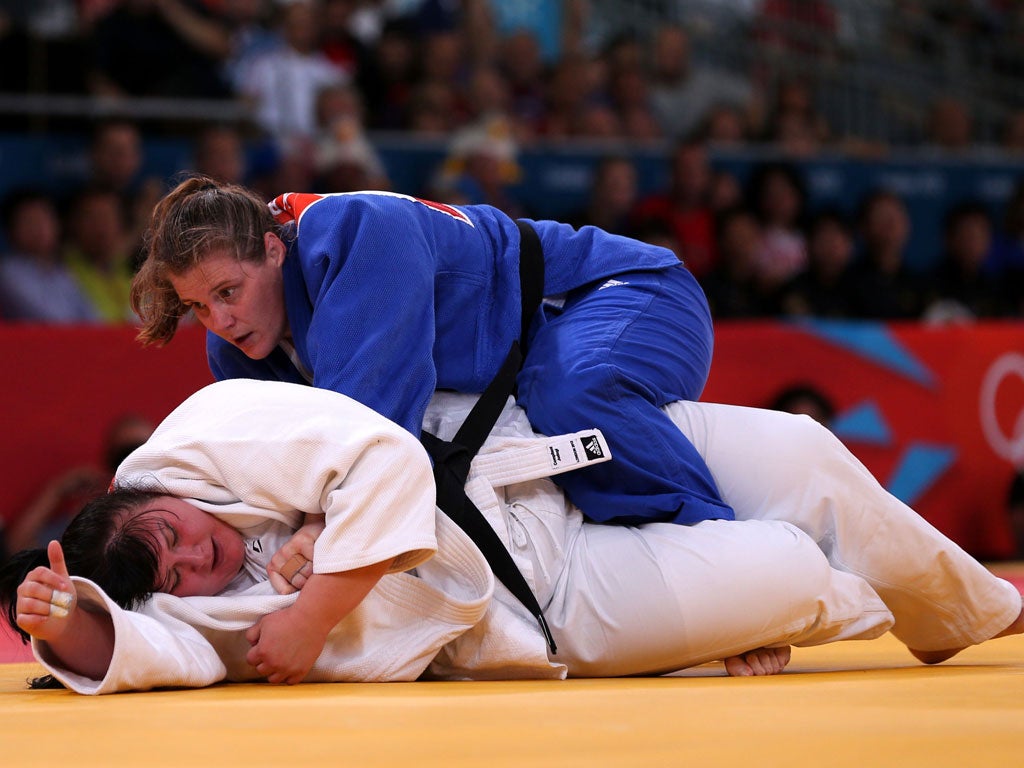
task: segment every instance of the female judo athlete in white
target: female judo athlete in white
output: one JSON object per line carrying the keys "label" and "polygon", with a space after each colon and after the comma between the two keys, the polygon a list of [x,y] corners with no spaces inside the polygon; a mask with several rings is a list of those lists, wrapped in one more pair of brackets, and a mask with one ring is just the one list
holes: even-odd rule
{"label": "female judo athlete in white", "polygon": [[[666,413],[702,454],[738,521],[707,521],[690,526],[655,523],[634,527],[589,524],[549,480],[551,448],[561,439],[535,436],[519,408],[509,406],[474,463],[466,489],[506,544],[535,591],[559,644],[552,656],[532,616],[496,582],[479,551],[462,530],[434,508],[429,461],[414,437],[336,392],[281,383],[234,380],[211,385],[184,402],[118,470],[117,483],[152,490],[150,500],[119,515],[114,540],[134,525],[155,532],[149,590],[159,589],[133,611],[124,607],[138,596],[119,595],[109,567],[117,542],[107,540],[102,567],[92,562],[89,580],[75,561],[86,559],[66,533],[67,569],[58,545],[50,546],[50,566],[32,569],[16,592],[3,592],[8,618],[33,637],[35,657],[65,685],[84,694],[208,684],[221,680],[346,681],[525,678],[654,674],[730,657],[733,672],[777,671],[787,659],[785,650],[744,657],[746,651],[894,634],[925,662],[942,661],[968,645],[1024,631],[1021,596],[885,491],[830,432],[806,417],[734,406],[681,402],[669,406]],[[306,514],[323,515],[325,527],[313,546],[313,574],[298,594],[275,594],[258,559],[287,540]],[[463,395],[439,394],[424,425],[445,438],[455,431],[472,402]],[[352,578],[343,597],[316,587],[332,577]]]}

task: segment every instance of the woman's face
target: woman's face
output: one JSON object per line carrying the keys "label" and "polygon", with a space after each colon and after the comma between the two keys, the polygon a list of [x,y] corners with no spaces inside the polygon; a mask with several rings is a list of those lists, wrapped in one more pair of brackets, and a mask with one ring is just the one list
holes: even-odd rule
{"label": "woman's face", "polygon": [[238,574],[244,562],[244,542],[237,531],[219,519],[176,497],[164,496],[151,500],[139,513],[156,523],[158,550],[158,572],[156,590],[181,597],[194,596],[210,596],[220,593]]}
{"label": "woman's face", "polygon": [[264,236],[266,258],[261,262],[240,260],[228,249],[212,251],[198,264],[180,275],[170,275],[170,280],[180,300],[191,309],[200,323],[210,331],[237,347],[251,359],[262,359],[268,356],[288,334],[288,324],[284,301],[282,266],[286,252],[285,244],[272,232]]}

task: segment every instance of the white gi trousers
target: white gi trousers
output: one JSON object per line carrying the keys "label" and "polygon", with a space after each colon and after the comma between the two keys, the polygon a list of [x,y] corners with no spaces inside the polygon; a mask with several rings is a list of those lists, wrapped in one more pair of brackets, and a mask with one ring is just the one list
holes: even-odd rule
{"label": "white gi trousers", "polygon": [[[524,570],[532,579],[559,647],[552,660],[567,665],[569,676],[610,676],[664,672],[722,658],[762,646],[801,645],[877,637],[889,629],[911,649],[930,650],[957,648],[987,640],[1009,625],[1021,611],[1021,596],[1013,585],[995,576],[886,490],[831,432],[808,417],[760,409],[681,401],[667,407],[668,413],[705,459],[726,502],[736,510],[738,521],[705,521],[689,527],[660,523],[627,528],[578,522],[562,531],[555,519],[566,511],[537,509],[537,494],[518,496],[515,484],[496,489],[503,498],[510,549],[531,562]],[[565,567],[552,569],[562,554]]]}

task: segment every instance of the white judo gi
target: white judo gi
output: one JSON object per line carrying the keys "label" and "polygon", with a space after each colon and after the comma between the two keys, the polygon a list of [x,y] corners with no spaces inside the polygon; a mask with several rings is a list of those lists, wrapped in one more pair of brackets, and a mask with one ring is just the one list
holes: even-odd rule
{"label": "white judo gi", "polygon": [[[738,522],[708,521],[689,527],[660,523],[635,528],[589,524],[545,475],[552,473],[549,448],[558,442],[534,436],[522,412],[510,404],[473,465],[466,490],[509,548],[543,607],[559,649],[551,658],[536,622],[493,576],[473,542],[434,505],[432,476],[425,452],[407,432],[338,393],[283,383],[229,380],[206,387],[181,405],[118,470],[118,482],[165,490],[211,512],[249,536],[274,525],[298,526],[304,513],[324,513],[327,526],[315,544],[315,572],[347,570],[394,557],[397,563],[354,611],[334,628],[307,682],[604,676],[666,672],[768,645],[805,645],[878,636],[889,629],[911,647],[922,650],[953,648],[987,640],[1012,623],[1021,609],[1020,596],[888,493],[827,430],[805,417],[742,407],[682,402],[666,410],[707,461],[724,498],[737,511]],[[294,602],[261,580],[231,595],[181,598],[157,593],[137,612],[121,610],[93,583],[74,577],[80,603],[110,614],[116,631],[113,659],[103,680],[86,679],[63,668],[44,642],[32,640],[36,658],[71,689],[90,694],[260,678],[246,660],[245,631],[262,616]],[[441,393],[428,412],[425,427],[446,439],[454,433],[474,398]]]}

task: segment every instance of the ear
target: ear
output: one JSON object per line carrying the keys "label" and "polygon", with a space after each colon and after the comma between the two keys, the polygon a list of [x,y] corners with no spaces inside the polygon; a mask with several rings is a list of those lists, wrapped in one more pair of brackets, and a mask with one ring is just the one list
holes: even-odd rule
{"label": "ear", "polygon": [[266,232],[264,235],[264,245],[267,258],[273,265],[279,267],[282,265],[287,253],[287,247],[278,235],[272,232]]}

